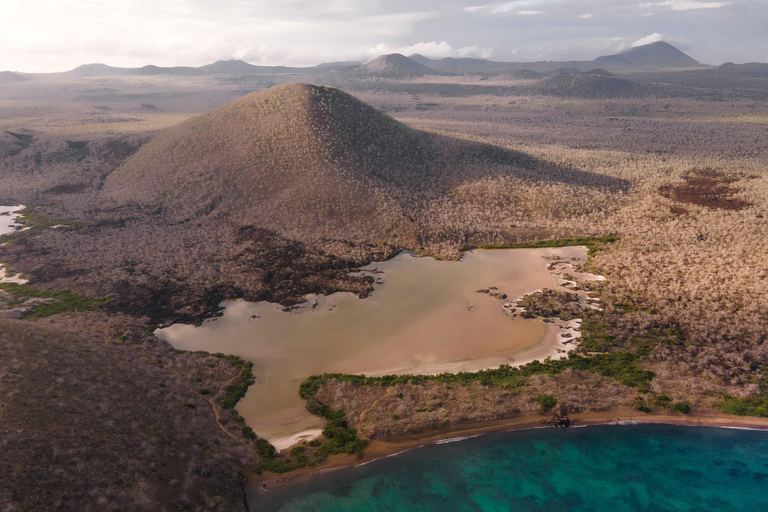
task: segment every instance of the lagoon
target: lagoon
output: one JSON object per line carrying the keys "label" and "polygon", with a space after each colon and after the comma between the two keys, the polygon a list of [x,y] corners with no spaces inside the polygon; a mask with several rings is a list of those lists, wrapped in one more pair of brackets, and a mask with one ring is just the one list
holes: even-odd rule
{"label": "lagoon", "polygon": [[553,258],[562,258],[569,265],[585,260],[587,250],[582,247],[474,251],[466,253],[461,261],[443,261],[402,253],[389,261],[372,264],[362,269],[377,280],[373,293],[363,300],[350,293],[338,293],[327,296],[310,295],[302,308],[286,312],[278,304],[237,301],[225,302],[223,316],[205,321],[201,326],[175,325],[155,332],[177,348],[234,354],[254,362],[255,383],[237,406],[238,411],[258,435],[268,439],[280,449],[291,444],[303,433],[318,433],[325,421],[309,414],[298,394],[299,385],[308,376],[325,372],[362,373],[369,375],[470,371],[566,355],[557,328],[538,319],[525,319],[506,314],[502,305],[504,301],[476,290],[495,287],[510,300],[541,288],[555,288],[565,282],[547,267]]}

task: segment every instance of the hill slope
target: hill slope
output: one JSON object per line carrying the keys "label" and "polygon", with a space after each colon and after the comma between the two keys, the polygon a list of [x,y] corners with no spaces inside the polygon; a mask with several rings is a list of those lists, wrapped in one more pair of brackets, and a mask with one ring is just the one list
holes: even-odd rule
{"label": "hill slope", "polygon": [[9,71],[0,71],[0,84],[7,83],[13,83],[27,81],[30,79],[25,76],[15,72]]}
{"label": "hill slope", "polygon": [[600,73],[557,74],[542,81],[530,88],[539,94],[555,96],[587,98],[621,98],[642,96],[647,92],[645,87],[626,79],[613,76],[606,76]]}
{"label": "hill slope", "polygon": [[[407,247],[417,247],[430,230],[425,225],[443,226],[436,208],[447,208],[455,191],[471,188],[471,183],[484,184],[512,179],[517,183],[548,181],[568,183],[585,187],[624,187],[618,180],[539,162],[524,154],[494,146],[414,130],[335,88],[294,83],[251,94],[201,116],[190,119],[159,134],[108,176],[101,192],[104,208],[138,207],[146,214],[166,214],[171,222],[213,216],[222,227],[255,226],[272,230],[295,240],[339,240],[372,243],[384,241]],[[511,188],[498,199],[506,203],[517,200],[517,188]]]}
{"label": "hill slope", "polygon": [[656,67],[697,67],[702,65],[700,63],[668,43],[661,41],[649,44],[635,47],[615,55],[604,56],[596,58],[593,62],[597,65],[624,66],[622,65]]}
{"label": "hill slope", "polygon": [[403,219],[401,210],[391,196],[392,191],[402,187],[415,188],[429,174],[423,164],[433,160],[429,139],[338,89],[302,84],[290,84],[251,94],[206,114],[189,120],[160,134],[109,176],[103,192],[120,205],[133,203],[179,215],[225,213],[246,223],[276,228],[333,229],[358,223],[361,216],[379,227],[373,231],[388,230]]}
{"label": "hill slope", "polygon": [[427,67],[412,59],[400,54],[381,55],[355,71],[358,74],[387,78],[407,78],[431,75],[440,75],[442,73]]}

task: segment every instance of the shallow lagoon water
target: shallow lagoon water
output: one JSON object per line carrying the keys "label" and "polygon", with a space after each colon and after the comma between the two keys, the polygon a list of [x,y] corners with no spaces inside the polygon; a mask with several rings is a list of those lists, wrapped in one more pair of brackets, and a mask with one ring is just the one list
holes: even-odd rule
{"label": "shallow lagoon water", "polygon": [[274,442],[310,429],[322,428],[325,420],[309,415],[298,395],[298,386],[308,376],[325,372],[362,373],[373,375],[391,373],[436,373],[474,370],[547,357],[554,349],[541,343],[548,331],[543,321],[509,317],[503,312],[502,301],[476,290],[494,286],[511,298],[542,288],[557,286],[557,278],[547,270],[548,256],[585,258],[586,249],[581,246],[555,249],[480,251],[467,252],[461,262],[439,261],[404,253],[386,262],[372,264],[366,268],[374,277],[383,281],[368,298],[360,299],[350,293],[338,293],[327,297],[310,295],[304,308],[287,313],[273,303],[226,302],[223,317],[204,322],[202,326],[176,325],[156,332],[177,348],[234,354],[254,362],[255,383],[237,406],[238,411],[257,434]]}
{"label": "shallow lagoon water", "polygon": [[768,511],[768,432],[664,425],[574,427],[565,431],[551,428],[487,435],[449,444],[426,446],[361,466],[316,476],[313,480],[251,497],[254,511],[310,512],[512,511]]}

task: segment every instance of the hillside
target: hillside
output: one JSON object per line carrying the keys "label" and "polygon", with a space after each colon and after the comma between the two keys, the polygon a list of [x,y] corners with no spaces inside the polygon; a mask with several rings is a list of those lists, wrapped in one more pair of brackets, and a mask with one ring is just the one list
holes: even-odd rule
{"label": "hillside", "polygon": [[198,75],[203,73],[198,68],[181,66],[175,67],[161,67],[153,65],[147,65],[140,68],[133,70],[134,73],[140,75]]}
{"label": "hillside", "polygon": [[729,62],[716,67],[713,71],[718,73],[733,74],[741,76],[749,76],[763,78],[768,78],[768,64],[764,63],[756,63],[756,62],[741,64],[735,64]]}
{"label": "hillside", "polygon": [[91,64],[82,65],[70,71],[66,72],[66,74],[74,76],[83,77],[108,76],[119,76],[131,74],[134,70],[130,68],[125,68],[115,67],[99,63],[95,63]]}
{"label": "hillside", "polygon": [[433,70],[441,72],[461,74],[468,73],[491,73],[507,68],[509,63],[502,63],[489,61],[484,59],[468,58],[456,58],[448,57],[434,60],[418,54],[410,55],[409,58]]}
{"label": "hillside", "polygon": [[[413,130],[344,92],[334,88],[295,83],[257,92],[162,132],[108,176],[103,191],[105,208],[138,205],[146,212],[166,213],[178,219],[193,216],[220,216],[235,225],[250,225],[317,238],[322,236],[348,240],[414,240],[418,229],[414,220],[424,209],[424,202],[444,196],[457,187],[480,178],[506,176],[533,181],[552,180],[590,186],[596,183],[593,175],[549,167],[539,169],[534,159],[513,151]],[[599,186],[616,185],[600,177]]]}
{"label": "hillside", "polygon": [[198,70],[209,73],[251,73],[257,70],[257,67],[241,60],[220,60],[208,65],[200,66]]}
{"label": "hillside", "polygon": [[530,87],[531,90],[543,95],[585,98],[623,98],[643,96],[648,92],[645,87],[626,79],[613,76],[607,76],[599,72],[595,73],[558,74],[550,77]]}
{"label": "hillside", "polygon": [[12,83],[21,82],[29,80],[29,78],[21,74],[10,71],[0,71],[0,84],[7,83]]}
{"label": "hillside", "polygon": [[618,54],[599,57],[594,60],[595,64],[601,66],[633,66],[656,67],[700,67],[701,63],[692,58],[668,43],[661,41],[649,44],[635,47]]}
{"label": "hillside", "polygon": [[355,74],[395,79],[404,78],[410,78],[431,75],[440,75],[444,73],[429,68],[412,59],[400,54],[390,54],[388,55],[382,55],[369,62],[360,68],[355,70]]}
{"label": "hillside", "polygon": [[504,73],[499,74],[492,77],[492,80],[496,81],[519,80],[539,80],[545,77],[545,75],[531,70],[525,69],[521,69],[519,70],[514,70]]}
{"label": "hillside", "polygon": [[[176,354],[168,344],[144,333],[141,324],[127,317],[79,314],[56,317],[55,323],[0,319],[0,409],[3,415],[0,424],[0,502],[5,510],[195,510],[246,511],[241,490],[242,473],[251,470],[258,464],[251,444],[244,443],[230,411],[221,408],[224,387],[239,379],[238,369],[225,359],[199,354]],[[202,387],[211,390],[210,399],[196,392]],[[218,425],[213,409],[218,412],[223,428]]]}
{"label": "hillside", "polygon": [[403,214],[391,196],[391,190],[403,186],[417,186],[427,174],[424,162],[433,160],[428,139],[338,89],[301,84],[288,84],[248,95],[227,105],[161,133],[108,177],[104,193],[119,205],[134,203],[176,214],[223,214],[240,219],[244,223],[279,229],[336,229],[359,225],[361,218],[367,219],[366,231],[387,232],[404,219]]}

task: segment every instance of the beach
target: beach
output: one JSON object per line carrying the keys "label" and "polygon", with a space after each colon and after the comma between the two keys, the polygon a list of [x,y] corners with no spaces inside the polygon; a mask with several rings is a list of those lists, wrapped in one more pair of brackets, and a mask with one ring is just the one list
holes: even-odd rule
{"label": "beach", "polygon": [[[394,456],[427,445],[450,442],[457,442],[467,438],[494,433],[546,428],[555,428],[549,422],[550,416],[523,415],[503,420],[452,425],[447,429],[421,435],[405,436],[371,441],[361,456],[353,455],[335,455],[319,466],[301,468],[286,474],[276,474],[267,472],[251,475],[248,480],[248,489],[251,496],[256,497],[278,488],[307,481],[318,475],[346,468],[367,464],[381,458]],[[570,415],[573,424],[570,428],[578,428],[601,425],[650,424],[663,424],[685,426],[701,426],[737,429],[768,430],[768,418],[747,417],[726,415],[710,409],[693,409],[687,416],[678,413],[660,412],[643,413],[628,406],[609,411],[592,411]]]}

